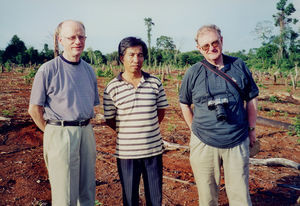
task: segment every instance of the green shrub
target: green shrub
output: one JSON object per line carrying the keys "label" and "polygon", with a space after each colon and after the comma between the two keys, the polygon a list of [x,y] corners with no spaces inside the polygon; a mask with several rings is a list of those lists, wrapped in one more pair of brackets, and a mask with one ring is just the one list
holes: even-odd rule
{"label": "green shrub", "polygon": [[270,102],[275,103],[279,102],[278,98],[275,96],[271,96],[269,99]]}
{"label": "green shrub", "polygon": [[96,72],[97,76],[100,77],[106,77],[113,78],[114,77],[114,73],[113,73],[112,69],[109,68],[104,70],[104,72],[102,69],[98,68]]}
{"label": "green shrub", "polygon": [[32,80],[36,74],[38,70],[38,68],[33,68],[32,70],[31,68],[28,74],[24,76],[25,81],[27,84],[31,83]]}

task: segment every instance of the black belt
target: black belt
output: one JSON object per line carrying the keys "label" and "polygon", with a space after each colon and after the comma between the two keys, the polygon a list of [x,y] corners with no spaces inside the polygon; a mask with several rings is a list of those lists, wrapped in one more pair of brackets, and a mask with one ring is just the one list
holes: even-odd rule
{"label": "black belt", "polygon": [[75,121],[71,121],[55,120],[47,120],[46,123],[51,125],[62,126],[85,126],[89,124],[90,120],[91,119],[86,119],[88,120]]}

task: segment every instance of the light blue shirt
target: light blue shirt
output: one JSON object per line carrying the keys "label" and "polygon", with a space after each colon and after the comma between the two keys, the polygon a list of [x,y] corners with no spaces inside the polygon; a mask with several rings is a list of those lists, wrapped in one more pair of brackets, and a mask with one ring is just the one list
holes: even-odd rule
{"label": "light blue shirt", "polygon": [[45,110],[44,115],[44,119],[59,120],[66,120],[70,121],[77,120],[83,120],[91,118],[94,116],[94,106],[99,105],[100,103],[97,86],[97,80],[94,72],[91,66],[83,60],[76,63],[72,62],[69,62],[61,56],[60,56],[43,64],[39,69],[35,77],[32,88],[30,100],[30,104],[43,106]]}

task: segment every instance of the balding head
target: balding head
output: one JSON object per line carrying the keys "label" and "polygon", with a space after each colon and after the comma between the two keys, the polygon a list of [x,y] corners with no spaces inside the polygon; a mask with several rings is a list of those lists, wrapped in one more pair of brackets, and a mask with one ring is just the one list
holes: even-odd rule
{"label": "balding head", "polygon": [[80,25],[85,32],[85,27],[83,23],[79,21],[73,20],[66,20],[62,22],[57,26],[55,34],[56,33],[58,35],[60,35],[63,27],[68,26],[70,26],[76,24]]}

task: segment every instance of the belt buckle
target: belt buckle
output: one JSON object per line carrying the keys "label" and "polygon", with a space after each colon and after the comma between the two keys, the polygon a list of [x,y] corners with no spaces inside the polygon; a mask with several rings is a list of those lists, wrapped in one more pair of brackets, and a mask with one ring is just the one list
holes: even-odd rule
{"label": "belt buckle", "polygon": [[80,128],[82,125],[83,127],[83,122],[84,124],[85,120],[80,120],[79,123]]}
{"label": "belt buckle", "polygon": [[64,127],[64,120],[61,120],[61,126]]}

